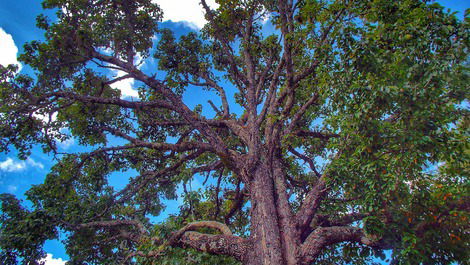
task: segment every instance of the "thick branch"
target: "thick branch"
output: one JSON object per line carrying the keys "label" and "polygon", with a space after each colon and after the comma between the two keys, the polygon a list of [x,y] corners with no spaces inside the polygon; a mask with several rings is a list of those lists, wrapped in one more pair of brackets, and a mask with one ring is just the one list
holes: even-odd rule
{"label": "thick branch", "polygon": [[[294,63],[293,58],[294,54],[292,44],[288,37],[293,33],[292,13],[293,9],[292,2],[288,1],[279,1],[279,14],[282,22],[281,26],[281,30],[283,38],[284,54],[285,64],[286,68],[286,81],[284,91],[287,98],[283,112],[283,114],[289,113],[294,103]],[[278,105],[283,99],[285,95],[281,95],[278,99]]]}
{"label": "thick branch", "polygon": [[[251,248],[251,243],[249,240],[233,235],[229,228],[225,224],[214,221],[197,221],[189,224],[174,233],[169,240],[163,243],[158,250],[147,252],[139,251],[131,253],[126,259],[127,260],[135,256],[152,257],[156,257],[164,255],[164,250],[166,246],[180,247],[187,248],[187,247],[212,254],[225,255],[231,256],[241,261],[245,256],[246,252]],[[209,228],[217,230],[222,234],[206,234],[192,231],[201,228]],[[153,240],[160,241],[159,239],[153,238]]]}
{"label": "thick branch", "polygon": [[292,209],[289,203],[289,196],[288,196],[285,178],[285,175],[282,164],[281,159],[275,159],[272,164],[274,177],[274,181],[276,205],[277,214],[279,219],[281,239],[282,243],[283,250],[287,265],[292,265],[297,264],[296,259],[296,252],[299,241],[298,232],[293,214]]}
{"label": "thick branch", "polygon": [[[231,256],[239,260],[243,259],[248,249],[250,249],[250,242],[246,239],[240,238],[242,237],[233,236],[229,228],[225,224],[213,221],[201,221],[197,222],[194,222],[187,225],[175,233],[166,244],[173,246],[189,247],[209,253],[227,255]],[[215,229],[222,233],[221,235],[213,235],[200,233],[191,231],[199,228],[210,228]]]}
{"label": "thick branch", "polygon": [[368,238],[365,234],[361,228],[353,227],[334,226],[332,227],[320,227],[312,232],[301,246],[301,251],[303,259],[301,264],[310,264],[320,255],[322,250],[327,246],[343,242],[355,242],[363,244],[369,246],[375,246],[377,242]]}
{"label": "thick branch", "polygon": [[297,227],[302,231],[308,228],[311,222],[319,207],[322,200],[326,195],[327,191],[326,182],[326,177],[324,174],[318,181],[316,185],[307,195],[299,211],[297,212],[296,217],[297,223]]}
{"label": "thick branch", "polygon": [[112,220],[108,221],[97,221],[75,225],[69,224],[65,224],[79,230],[81,229],[94,227],[97,228],[108,228],[108,229],[116,227],[127,226],[132,226],[136,227],[138,231],[135,234],[127,231],[122,230],[119,236],[127,238],[134,240],[138,240],[142,236],[148,233],[144,225],[140,221],[136,220]]}
{"label": "thick branch", "polygon": [[201,251],[213,254],[226,255],[231,256],[240,261],[242,261],[245,257],[247,252],[252,248],[249,240],[239,237],[231,235],[212,235],[195,232],[190,231],[181,236],[180,240],[173,245],[184,247],[190,247],[195,249]]}
{"label": "thick branch", "polygon": [[226,225],[222,223],[214,221],[199,221],[190,223],[189,224],[182,228],[172,236],[172,240],[171,238],[170,241],[174,240],[178,240],[185,232],[190,231],[194,231],[195,229],[202,228],[209,228],[218,230],[220,232],[225,235],[232,235],[230,228]]}
{"label": "thick branch", "polygon": [[251,39],[253,31],[253,14],[254,10],[250,10],[249,17],[246,22],[245,29],[243,36],[244,47],[242,52],[247,74],[248,81],[247,92],[248,109],[247,110],[250,114],[248,118],[249,122],[254,126],[257,111],[256,108],[258,100],[257,101],[256,95],[255,64],[250,50],[251,44]]}
{"label": "thick branch", "polygon": [[370,214],[355,213],[351,213],[343,216],[337,217],[333,217],[329,215],[325,215],[317,214],[313,220],[310,227],[306,230],[304,230],[301,236],[301,241],[305,241],[305,240],[313,231],[319,227],[345,226],[352,225],[353,222],[359,221],[366,217],[370,215]]}

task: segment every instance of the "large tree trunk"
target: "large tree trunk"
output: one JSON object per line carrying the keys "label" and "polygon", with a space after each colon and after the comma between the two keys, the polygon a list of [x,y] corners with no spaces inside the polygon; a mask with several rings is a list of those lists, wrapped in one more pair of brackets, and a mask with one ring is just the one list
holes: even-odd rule
{"label": "large tree trunk", "polygon": [[251,212],[251,236],[253,247],[247,254],[244,264],[249,265],[293,265],[298,264],[297,259],[297,244],[295,244],[295,235],[291,232],[295,230],[290,224],[291,220],[288,220],[290,209],[287,209],[288,205],[284,193],[279,197],[279,191],[283,189],[281,177],[275,175],[283,172],[275,169],[273,163],[265,160],[257,168],[254,173],[250,188],[251,200],[252,207]]}

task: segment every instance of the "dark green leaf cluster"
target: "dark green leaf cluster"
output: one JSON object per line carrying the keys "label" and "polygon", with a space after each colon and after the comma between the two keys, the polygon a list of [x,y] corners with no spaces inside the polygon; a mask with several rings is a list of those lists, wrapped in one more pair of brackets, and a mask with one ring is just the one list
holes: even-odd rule
{"label": "dark green leaf cluster", "polygon": [[57,230],[53,219],[50,215],[43,211],[38,209],[33,211],[26,209],[20,205],[21,202],[9,194],[0,194],[0,209],[1,211],[0,226],[1,231],[0,236],[0,247],[2,250],[0,254],[0,262],[3,264],[17,264],[17,256],[22,257],[22,264],[37,264],[39,260],[45,257],[45,253],[42,249],[43,244],[47,239],[51,239],[57,237]]}

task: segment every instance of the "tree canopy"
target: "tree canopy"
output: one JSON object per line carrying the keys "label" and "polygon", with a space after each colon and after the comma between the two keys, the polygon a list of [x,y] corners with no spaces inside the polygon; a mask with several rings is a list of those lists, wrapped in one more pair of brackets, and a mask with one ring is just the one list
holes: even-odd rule
{"label": "tree canopy", "polygon": [[[44,0],[43,8],[57,10],[57,20],[40,15],[36,25],[45,31],[45,40],[27,43],[19,60],[34,69],[34,76],[16,74],[16,66],[0,67],[0,152],[15,148],[24,160],[30,155],[32,147],[39,145],[57,160],[43,184],[33,186],[26,194],[33,206],[28,208],[12,195],[1,194],[0,264],[36,264],[45,254],[42,248],[45,240],[57,238],[62,233],[71,264],[369,264],[388,255],[390,264],[469,264],[469,118],[468,97],[470,80],[468,71],[469,21],[467,14],[462,22],[436,2],[419,0],[278,0],[218,0],[216,10],[201,1],[208,22],[202,30],[178,37],[171,30],[159,27],[163,11],[152,0]],[[155,223],[166,202],[179,196],[184,199],[179,214],[170,216],[165,222]],[[123,97],[112,84],[131,78],[138,88],[138,98]],[[76,138],[87,152],[59,153],[56,141]],[[110,179],[125,172],[133,173],[122,189],[112,185]],[[202,104],[190,107],[183,98],[189,91],[198,91]],[[158,63],[158,69],[143,72],[141,64],[152,59]],[[204,179],[201,190],[190,190],[191,181],[198,177]],[[273,24],[273,30],[267,35],[263,23]]]}

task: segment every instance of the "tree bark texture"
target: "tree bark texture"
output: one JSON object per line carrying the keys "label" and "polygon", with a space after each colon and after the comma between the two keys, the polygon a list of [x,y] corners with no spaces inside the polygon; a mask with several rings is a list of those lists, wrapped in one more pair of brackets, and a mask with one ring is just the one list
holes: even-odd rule
{"label": "tree bark texture", "polygon": [[299,263],[297,257],[299,245],[296,240],[295,229],[287,198],[285,191],[285,184],[282,176],[276,176],[282,174],[282,169],[271,160],[265,159],[254,171],[250,188],[252,208],[251,211],[251,238],[253,247],[247,254],[244,264],[249,265],[261,264],[266,265],[285,265],[283,264],[294,265]]}

